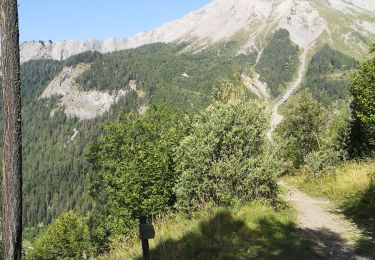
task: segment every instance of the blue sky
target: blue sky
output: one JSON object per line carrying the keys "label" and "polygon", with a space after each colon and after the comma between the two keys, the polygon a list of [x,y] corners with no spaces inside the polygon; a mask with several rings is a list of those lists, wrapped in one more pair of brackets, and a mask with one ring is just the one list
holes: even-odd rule
{"label": "blue sky", "polygon": [[119,38],[124,38],[132,35],[137,32],[149,30],[155,28],[168,21],[179,18],[191,11],[195,10],[210,2],[210,0],[18,0],[19,8],[20,30],[20,41],[39,40],[58,40],[79,39],[79,40],[91,38],[104,39],[112,37]]}

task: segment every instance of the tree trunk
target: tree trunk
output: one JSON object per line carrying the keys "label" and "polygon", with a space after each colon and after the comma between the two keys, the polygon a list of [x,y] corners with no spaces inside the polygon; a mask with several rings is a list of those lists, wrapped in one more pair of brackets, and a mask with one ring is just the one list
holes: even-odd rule
{"label": "tree trunk", "polygon": [[20,68],[19,37],[17,0],[0,0],[0,17],[1,43],[2,63],[3,85],[3,183],[3,234],[2,232],[3,240],[3,260],[21,259],[22,225],[22,157],[21,130],[21,104],[20,81]]}

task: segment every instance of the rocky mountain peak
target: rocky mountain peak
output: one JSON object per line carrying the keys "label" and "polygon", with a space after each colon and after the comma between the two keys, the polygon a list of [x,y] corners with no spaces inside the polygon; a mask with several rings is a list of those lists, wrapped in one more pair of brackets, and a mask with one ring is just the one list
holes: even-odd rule
{"label": "rocky mountain peak", "polygon": [[[366,45],[359,38],[358,33],[364,36],[375,35],[375,1],[365,0],[214,0],[207,5],[186,15],[179,20],[169,22],[154,30],[138,33],[127,39],[110,39],[103,41],[92,39],[85,41],[77,41],[73,40],[56,42],[35,41],[23,43],[21,47],[21,61],[24,62],[31,59],[65,59],[73,55],[89,50],[98,51],[103,53],[138,47],[147,44],[159,42],[167,43],[176,41],[194,43],[195,48],[207,48],[210,44],[229,39],[239,31],[252,32],[248,42],[254,41],[257,37],[262,36],[279,28],[284,28],[288,30],[294,42],[303,48],[322,35],[325,30],[331,41],[339,43],[346,42],[350,45],[356,43],[365,53]],[[335,34],[339,38],[334,38]],[[355,30],[357,34],[353,34]]]}

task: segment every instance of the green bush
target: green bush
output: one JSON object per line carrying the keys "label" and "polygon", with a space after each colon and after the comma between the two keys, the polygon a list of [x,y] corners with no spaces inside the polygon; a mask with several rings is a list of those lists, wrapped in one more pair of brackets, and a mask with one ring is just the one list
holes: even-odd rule
{"label": "green bush", "polygon": [[29,252],[26,252],[25,259],[36,259],[40,260],[45,259],[81,259],[85,256],[90,256],[91,248],[89,230],[85,219],[79,214],[71,211],[63,213],[53,222],[43,232],[35,241]]}
{"label": "green bush", "polygon": [[[176,150],[176,169],[180,177],[176,186],[177,205],[179,209],[188,210],[193,209],[202,204],[209,202],[214,202],[218,204],[229,204],[237,201],[241,201],[264,197],[274,197],[276,193],[276,175],[272,168],[267,168],[267,164],[272,165],[272,161],[268,161],[264,156],[264,149],[266,142],[265,132],[268,127],[268,118],[263,104],[257,101],[251,101],[233,98],[225,101],[218,100],[197,116],[193,122],[189,135],[184,138]],[[228,95],[215,95],[219,96],[228,97]]]}
{"label": "green bush", "polygon": [[351,152],[353,156],[373,156],[375,149],[375,60],[371,60],[361,64],[356,72],[352,75],[350,91],[353,97],[353,100],[351,105],[353,116],[353,123],[351,135]]}
{"label": "green bush", "polygon": [[313,99],[311,93],[305,90],[294,97],[292,101],[287,104],[286,109],[287,112],[283,121],[276,130],[276,134],[278,135],[278,139],[283,140],[284,144],[284,153],[285,158],[291,161],[294,168],[298,168],[302,166],[307,155],[313,151],[318,150],[320,143],[320,136],[323,130],[324,124],[326,121],[326,115],[324,110],[318,102]]}
{"label": "green bush", "polygon": [[176,199],[172,189],[177,178],[173,159],[173,148],[179,143],[181,131],[180,120],[167,109],[160,107],[150,107],[144,115],[133,114],[125,115],[120,122],[109,122],[103,126],[103,135],[91,147],[88,156],[92,166],[91,183],[90,192],[96,204],[93,217],[89,224],[93,230],[93,238],[99,245],[101,250],[104,250],[110,239],[125,237],[133,230],[136,225],[138,216],[143,213],[152,216],[164,213],[173,207]]}
{"label": "green bush", "polygon": [[287,161],[292,165],[291,173],[295,169],[304,168],[310,177],[318,177],[324,174],[332,172],[338,162],[347,159],[347,148],[349,137],[351,119],[349,105],[341,101],[334,102],[332,106],[326,109],[319,103],[313,99],[312,94],[306,90],[301,92],[288,103],[285,118],[276,131],[276,140],[282,147],[280,154]]}
{"label": "green bush", "polygon": [[305,161],[304,169],[309,177],[314,178],[318,178],[324,175],[329,174],[333,174],[334,172],[335,167],[340,160],[340,152],[336,150],[332,149],[320,149],[322,150],[313,151],[309,154],[306,156]]}

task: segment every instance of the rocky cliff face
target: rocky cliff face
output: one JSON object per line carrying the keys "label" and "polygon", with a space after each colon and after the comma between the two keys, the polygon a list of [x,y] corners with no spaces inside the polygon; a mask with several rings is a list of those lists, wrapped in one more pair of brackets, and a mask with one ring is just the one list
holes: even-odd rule
{"label": "rocky cliff face", "polygon": [[110,39],[103,41],[99,41],[95,39],[91,39],[86,41],[78,41],[74,40],[53,42],[51,41],[37,41],[25,42],[20,45],[21,57],[21,62],[25,62],[29,60],[36,59],[48,59],[63,60],[71,56],[87,51],[97,51],[103,53],[126,49],[126,40],[122,40]]}
{"label": "rocky cliff face", "polygon": [[[138,47],[147,44],[159,42],[191,42],[193,48],[205,48],[211,44],[230,38],[240,31],[250,32],[248,40],[244,44],[244,48],[238,51],[245,51],[251,48],[260,48],[259,39],[271,31],[281,27],[289,30],[292,40],[300,46],[304,48],[317,38],[324,35],[326,40],[330,41],[340,49],[356,56],[366,53],[366,41],[361,37],[367,37],[368,40],[375,40],[375,1],[369,0],[214,0],[206,6],[185,16],[179,20],[169,22],[154,30],[137,34],[127,39],[110,39],[103,41],[92,39],[85,41],[74,41],[76,40],[54,42],[34,41],[21,44],[21,61],[24,62],[31,59],[65,59],[73,55],[89,50],[98,51],[103,53]],[[361,50],[357,52],[358,46]]]}
{"label": "rocky cliff face", "polygon": [[84,65],[82,64],[75,67],[65,67],[49,84],[42,94],[40,98],[49,98],[53,96],[60,96],[60,101],[58,107],[51,111],[51,115],[52,117],[57,109],[62,109],[68,118],[75,117],[82,119],[91,119],[103,114],[109,110],[112,105],[118,102],[120,98],[124,96],[131,90],[136,90],[136,82],[130,82],[128,87],[112,93],[96,91],[83,91],[78,84],[76,84],[75,79],[86,70],[89,68],[89,65]]}

